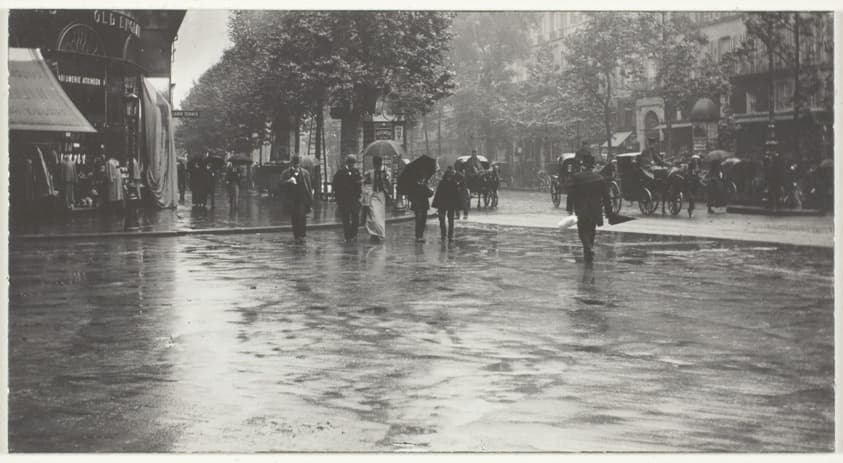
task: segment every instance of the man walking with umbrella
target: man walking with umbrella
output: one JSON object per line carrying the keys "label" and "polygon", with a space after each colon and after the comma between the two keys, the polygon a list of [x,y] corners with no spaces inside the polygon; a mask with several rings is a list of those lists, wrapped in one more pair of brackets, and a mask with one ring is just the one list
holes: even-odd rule
{"label": "man walking with umbrella", "polygon": [[612,207],[606,183],[602,176],[592,171],[594,164],[594,157],[589,155],[583,157],[583,165],[585,171],[575,174],[572,178],[568,193],[570,200],[568,204],[568,214],[576,214],[578,234],[583,246],[583,256],[586,263],[593,262],[594,251],[593,251],[596,234],[596,227],[603,225],[603,210],[612,223],[613,214]]}
{"label": "man walking with umbrella", "polygon": [[432,190],[428,187],[427,182],[436,170],[436,160],[426,156],[420,156],[408,164],[402,171],[398,179],[398,189],[399,193],[407,195],[411,203],[411,208],[415,214],[415,234],[417,242],[424,242],[424,234],[427,218],[427,214],[430,207],[429,199],[433,194]]}
{"label": "man walking with umbrella", "polygon": [[424,233],[426,226],[428,211],[430,207],[429,200],[433,193],[427,184],[426,179],[419,177],[408,193],[408,197],[411,203],[411,208],[414,212],[415,216],[415,232],[416,242],[424,242]]}
{"label": "man walking with umbrella", "polygon": [[359,170],[355,168],[356,158],[354,155],[350,154],[345,159],[345,163],[344,167],[337,171],[333,178],[332,182],[336,200],[343,224],[345,240],[348,242],[356,240],[359,226],[361,203],[362,181],[362,177]]}
{"label": "man walking with umbrella", "polygon": [[300,157],[296,155],[291,158],[291,166],[282,173],[281,179],[281,183],[287,187],[286,192],[291,218],[294,240],[298,243],[303,242],[306,235],[306,215],[310,212],[313,199],[310,178],[308,172],[300,167]]}

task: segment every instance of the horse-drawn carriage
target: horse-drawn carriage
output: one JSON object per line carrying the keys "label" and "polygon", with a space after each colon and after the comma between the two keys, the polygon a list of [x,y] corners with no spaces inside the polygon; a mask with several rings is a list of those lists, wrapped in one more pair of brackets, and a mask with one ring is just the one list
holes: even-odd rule
{"label": "horse-drawn carriage", "polygon": [[565,192],[571,178],[579,169],[575,157],[575,153],[563,153],[557,160],[557,173],[551,175],[550,189],[551,199],[554,207],[559,207],[562,193]]}
{"label": "horse-drawn carriage", "polygon": [[627,153],[614,156],[617,167],[617,178],[612,181],[616,187],[610,186],[610,196],[613,202],[621,202],[612,196],[619,193],[623,200],[638,202],[639,210],[645,215],[651,215],[656,211],[660,203],[669,210],[672,215],[677,215],[681,211],[686,187],[685,173],[679,168],[674,167],[670,168],[654,166],[651,170],[653,177],[648,176],[640,167],[638,161],[641,153]]}
{"label": "horse-drawn carriage", "polygon": [[481,200],[482,199],[484,207],[489,207],[496,208],[498,204],[498,189],[500,185],[499,170],[501,166],[497,163],[491,163],[488,159],[483,156],[477,156],[479,162],[482,169],[477,173],[468,172],[470,156],[461,156],[455,160],[454,166],[456,171],[464,173],[466,181],[466,185],[472,198],[477,196],[477,207],[480,208]]}

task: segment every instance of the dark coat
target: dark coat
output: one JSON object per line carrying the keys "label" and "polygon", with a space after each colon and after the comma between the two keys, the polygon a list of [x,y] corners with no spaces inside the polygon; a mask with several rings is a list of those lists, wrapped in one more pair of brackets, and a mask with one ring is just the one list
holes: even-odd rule
{"label": "dark coat", "polygon": [[[302,210],[307,211],[311,206],[313,201],[312,190],[309,173],[306,169],[299,168],[297,172],[291,167],[282,172],[281,181],[285,188],[285,197],[291,204],[294,211]],[[294,177],[297,179],[294,185],[291,179]]]}
{"label": "dark coat", "polygon": [[608,187],[604,179],[600,175],[589,171],[574,174],[568,189],[568,194],[571,200],[568,202],[569,208],[568,212],[574,212],[580,222],[591,222],[599,226],[603,226],[603,215],[604,211],[607,216],[612,216],[612,211],[611,202],[608,191]]}
{"label": "dark coat", "polygon": [[344,167],[337,171],[332,180],[333,188],[337,204],[341,206],[359,203],[362,191],[362,177],[358,169]]}
{"label": "dark coat", "polygon": [[458,179],[455,174],[454,176],[446,177],[441,180],[438,185],[434,196],[432,206],[435,208],[442,210],[459,210],[463,209],[463,202],[460,193]]}
{"label": "dark coat", "polygon": [[407,196],[411,203],[411,210],[418,211],[427,211],[430,207],[429,198],[434,194],[429,187],[424,183],[419,182],[414,184],[412,190]]}
{"label": "dark coat", "polygon": [[652,147],[646,147],[640,154],[638,158],[638,163],[641,168],[646,169],[651,169],[654,165],[663,166],[665,165],[665,163],[658,152]]}
{"label": "dark coat", "polygon": [[470,209],[471,197],[466,181],[466,178],[464,174],[458,171],[457,171],[454,177],[455,181],[457,185],[459,201],[459,205],[457,209],[467,210]]}

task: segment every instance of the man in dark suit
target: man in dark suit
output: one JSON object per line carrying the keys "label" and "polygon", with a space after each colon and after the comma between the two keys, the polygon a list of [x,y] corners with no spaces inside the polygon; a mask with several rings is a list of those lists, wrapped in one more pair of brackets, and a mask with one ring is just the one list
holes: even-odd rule
{"label": "man in dark suit", "polygon": [[585,164],[586,160],[590,157],[593,163],[593,156],[588,146],[588,141],[582,141],[580,149],[576,151],[575,156],[575,160],[576,164],[574,167],[575,171],[581,170]]}
{"label": "man in dark suit", "polygon": [[355,240],[357,237],[360,220],[361,199],[362,185],[362,177],[360,171],[355,167],[356,161],[356,156],[349,154],[345,160],[345,166],[336,172],[332,182],[337,205],[340,213],[343,225],[345,238],[347,242]]}
{"label": "man in dark suit", "polygon": [[306,234],[306,216],[310,211],[313,200],[311,183],[309,173],[300,167],[300,157],[296,155],[291,158],[291,166],[282,173],[281,180],[282,185],[286,186],[285,196],[288,201],[289,211],[291,215],[292,229],[294,240],[299,243],[303,242]]}
{"label": "man in dark suit", "polygon": [[594,164],[594,157],[584,157],[583,164],[585,171],[575,174],[572,179],[568,192],[570,200],[568,204],[568,212],[576,214],[578,234],[583,246],[583,255],[586,263],[593,263],[593,250],[596,233],[596,226],[603,226],[603,210],[609,218],[613,213],[606,183],[602,176],[592,171]]}

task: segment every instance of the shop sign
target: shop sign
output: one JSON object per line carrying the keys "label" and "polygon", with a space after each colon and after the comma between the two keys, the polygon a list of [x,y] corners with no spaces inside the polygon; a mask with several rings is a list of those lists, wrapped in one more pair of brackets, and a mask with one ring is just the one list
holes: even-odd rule
{"label": "shop sign", "polygon": [[140,38],[141,28],[139,24],[134,20],[118,13],[106,10],[93,10],[93,19],[96,24],[100,24],[128,32],[138,38]]}
{"label": "shop sign", "polygon": [[101,87],[105,85],[104,79],[96,77],[73,75],[59,73],[57,77],[60,82],[65,83]]}
{"label": "shop sign", "polygon": [[393,140],[394,138],[392,123],[386,122],[375,122],[374,125],[374,140]]}
{"label": "shop sign", "polygon": [[178,118],[200,118],[200,110],[172,110],[172,116]]}
{"label": "shop sign", "polygon": [[399,124],[396,124],[394,128],[394,140],[398,143],[403,145],[404,141],[404,137],[403,126]]}

